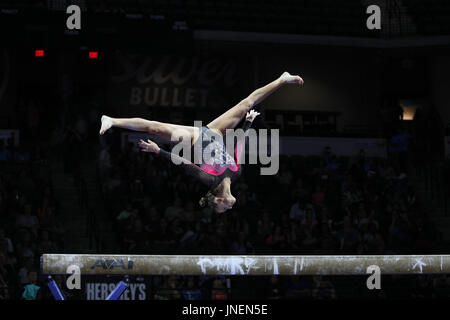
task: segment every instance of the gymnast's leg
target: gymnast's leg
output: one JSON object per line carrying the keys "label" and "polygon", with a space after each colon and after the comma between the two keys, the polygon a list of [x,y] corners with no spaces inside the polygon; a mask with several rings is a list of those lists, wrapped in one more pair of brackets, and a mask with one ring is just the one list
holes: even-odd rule
{"label": "gymnast's leg", "polygon": [[294,75],[296,76],[291,75],[287,72],[284,72],[279,78],[263,87],[256,90],[238,104],[208,124],[208,128],[219,130],[224,136],[227,129],[233,129],[245,117],[246,113],[261,102],[279,88],[286,84],[296,84],[301,86],[304,82],[300,76]]}
{"label": "gymnast's leg", "polygon": [[114,118],[103,115],[101,121],[100,135],[103,135],[106,131],[112,127],[122,128],[137,131],[147,132],[147,133],[156,135],[171,142],[172,135],[176,132],[177,136],[180,136],[191,139],[191,143],[195,142],[199,135],[199,128],[194,127],[165,123],[157,121],[153,121],[140,118]]}

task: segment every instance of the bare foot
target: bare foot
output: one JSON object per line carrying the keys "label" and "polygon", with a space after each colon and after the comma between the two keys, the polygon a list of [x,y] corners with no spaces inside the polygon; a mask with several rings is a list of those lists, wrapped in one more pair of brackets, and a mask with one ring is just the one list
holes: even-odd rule
{"label": "bare foot", "polygon": [[102,135],[109,129],[111,128],[113,123],[112,124],[112,119],[110,117],[103,115],[101,118],[101,128],[99,134]]}
{"label": "bare foot", "polygon": [[300,85],[300,86],[304,84],[304,81],[300,76],[296,75],[292,75],[287,72],[284,72],[281,76],[282,81],[289,84],[296,84]]}

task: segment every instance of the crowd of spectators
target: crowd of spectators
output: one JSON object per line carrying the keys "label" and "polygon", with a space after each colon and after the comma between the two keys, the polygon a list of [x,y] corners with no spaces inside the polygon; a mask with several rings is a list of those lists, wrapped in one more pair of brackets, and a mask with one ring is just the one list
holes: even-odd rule
{"label": "crowd of spectators", "polygon": [[[224,254],[228,255],[269,254],[285,255],[328,254],[439,254],[449,249],[430,219],[427,204],[420,201],[406,173],[405,155],[392,156],[388,159],[366,157],[364,150],[352,157],[337,157],[330,148],[325,148],[321,156],[299,157],[281,157],[279,174],[260,177],[258,166],[245,165],[242,177],[231,186],[237,202],[232,210],[218,215],[211,207],[200,208],[197,201],[207,192],[202,186],[185,175],[183,171],[165,160],[151,154],[141,152],[131,143],[122,144],[119,130],[112,130],[102,138],[98,166],[105,208],[114,224],[118,242],[117,253],[144,254]],[[0,140],[0,299],[36,299],[49,298],[43,279],[39,275],[39,258],[42,253],[64,252],[63,229],[61,224],[45,152],[38,140],[31,139],[40,130],[34,106],[29,102],[27,123],[23,131],[33,142],[32,147],[15,146],[13,137],[6,141]],[[306,298],[333,298],[367,294],[365,280],[357,277],[252,277],[240,278],[212,277],[155,277],[153,299],[220,299],[257,297],[273,299]],[[96,112],[80,115],[65,126],[43,135],[40,140],[51,140],[64,163],[65,169],[76,177],[79,173],[80,155],[93,154],[90,141],[97,139]],[[448,297],[450,280],[445,276],[424,276],[387,276],[383,289],[375,297]]]}
{"label": "crowd of spectators", "polygon": [[63,235],[64,231],[58,215],[58,202],[54,194],[49,166],[40,146],[28,147],[17,147],[12,139],[8,139],[6,143],[0,139],[0,299],[21,299],[30,300],[41,299],[48,294],[39,272],[39,258],[42,253],[57,253],[64,248]]}
{"label": "crowd of spectators", "polygon": [[[281,157],[279,174],[272,176],[259,177],[259,167],[247,165],[240,180],[233,184],[232,191],[237,199],[235,207],[226,213],[218,214],[211,208],[199,208],[197,201],[205,191],[195,182],[186,177],[180,169],[155,155],[139,152],[132,143],[126,143],[122,148],[116,132],[105,138],[99,161],[99,169],[107,212],[115,224],[120,253],[141,254],[280,254],[412,254],[416,253],[425,254],[442,253],[446,245],[430,218],[426,203],[421,203],[403,168],[394,165],[390,159],[367,157],[363,149],[354,157],[337,157],[330,148],[325,148],[321,156],[302,157],[298,156]],[[288,297],[292,296],[333,298],[337,296],[334,284],[328,277],[307,277],[275,278],[266,278],[264,288],[272,288],[270,292],[264,291],[267,297]],[[443,277],[419,277],[416,286],[436,285],[447,278]],[[390,277],[393,284],[405,280],[401,277]],[[416,292],[404,290],[407,294],[419,296]],[[391,295],[398,288],[392,285]],[[173,288],[176,281],[172,280],[172,284],[167,286]],[[240,285],[233,280],[235,289]],[[226,284],[222,279],[221,286]]]}

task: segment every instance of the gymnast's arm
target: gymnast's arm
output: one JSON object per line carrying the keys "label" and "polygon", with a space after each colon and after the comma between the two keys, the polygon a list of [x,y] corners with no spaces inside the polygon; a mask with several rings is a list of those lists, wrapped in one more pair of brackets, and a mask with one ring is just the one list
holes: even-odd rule
{"label": "gymnast's arm", "polygon": [[164,150],[160,148],[157,144],[152,141],[148,140],[145,143],[142,139],[139,144],[141,151],[154,153],[172,162],[175,161],[174,160],[178,162],[180,167],[189,175],[198,181],[210,188],[216,185],[216,181],[215,177],[205,172],[200,168],[196,165],[186,159],[175,154]]}
{"label": "gymnast's arm", "polygon": [[242,128],[245,134],[244,136],[240,136],[236,144],[236,158],[239,164],[242,162],[242,157],[244,153],[245,138],[248,136],[248,130],[251,126],[253,121],[260,113],[254,110],[252,110],[246,114],[246,118]]}

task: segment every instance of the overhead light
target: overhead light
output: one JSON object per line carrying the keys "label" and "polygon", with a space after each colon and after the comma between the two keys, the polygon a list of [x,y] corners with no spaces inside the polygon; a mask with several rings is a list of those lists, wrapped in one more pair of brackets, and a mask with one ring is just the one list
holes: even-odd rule
{"label": "overhead light", "polygon": [[401,106],[403,110],[403,120],[414,120],[414,118],[417,108],[417,106]]}

